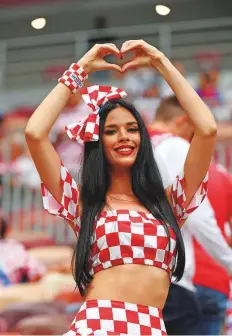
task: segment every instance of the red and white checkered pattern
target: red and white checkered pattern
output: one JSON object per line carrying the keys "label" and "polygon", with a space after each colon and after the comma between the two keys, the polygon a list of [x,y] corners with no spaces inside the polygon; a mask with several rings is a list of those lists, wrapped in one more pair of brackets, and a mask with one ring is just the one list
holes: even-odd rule
{"label": "red and white checkered pattern", "polygon": [[75,140],[81,143],[85,142],[94,141],[98,141],[99,137],[99,114],[97,113],[91,113],[83,120],[77,123],[71,124],[72,125],[67,125],[65,128],[70,139]]}
{"label": "red and white checkered pattern", "polygon": [[[171,195],[173,208],[176,218],[179,223],[187,219],[188,215],[192,213],[196,208],[200,206],[204,199],[207,195],[208,175],[207,174],[193,197],[192,201],[190,203],[187,208],[185,208],[186,194],[185,196],[184,185],[185,182],[184,177],[184,170],[176,177],[175,181],[171,187]],[[174,137],[171,133],[163,133],[159,131],[154,131],[154,129],[151,133],[151,143],[154,148],[164,141],[169,138]]]}
{"label": "red and white checkered pattern", "polygon": [[[168,237],[162,224],[154,218],[152,214],[133,210],[117,210],[103,211],[94,223],[94,230],[92,244],[92,251],[89,263],[90,273],[93,274],[110,267],[122,264],[140,264],[151,265],[166,270],[171,275],[175,266],[176,254],[176,239],[173,231],[170,227],[170,252],[169,250]],[[43,184],[42,185],[43,205],[52,214],[74,222],[75,233],[78,234],[80,227],[80,218],[78,214],[78,202],[79,194],[76,183],[72,178],[67,169],[62,164],[61,169],[61,177],[63,189],[63,195],[61,205],[56,201]]]}
{"label": "red and white checkered pattern", "polygon": [[154,307],[118,301],[102,300],[91,300],[84,303],[77,314],[68,332],[64,336],[89,335],[152,335],[156,336],[167,335],[161,310]]}
{"label": "red and white checkered pattern", "polygon": [[[160,268],[168,272],[171,278],[175,265],[176,257],[176,238],[173,230],[169,226],[170,240],[170,247],[168,238],[163,225],[149,213],[126,209],[116,210],[102,211],[95,221],[92,242],[91,256],[89,262],[89,270],[92,275],[102,270],[116,265],[127,264],[140,264],[149,265]],[[43,184],[42,185],[43,205],[52,214],[63,218],[73,222],[75,233],[78,234],[80,228],[79,205],[78,207],[79,195],[77,185],[66,168],[61,164],[61,176],[63,191],[62,199],[60,204],[56,201]],[[186,198],[184,192],[184,179],[183,175],[178,175],[171,189],[174,211],[179,222],[183,220],[200,205],[206,195],[207,187],[207,177],[205,178],[187,209],[184,208],[184,202]]]}
{"label": "red and white checkered pattern", "polygon": [[166,271],[171,275],[175,265],[176,255],[176,240],[175,235],[171,228],[169,229],[170,233],[170,252],[169,249],[168,238],[163,225],[149,213],[134,211],[136,210],[111,210],[102,212],[95,224],[92,247],[92,253],[89,266],[91,275],[113,266],[124,264],[142,264],[154,266],[162,269]]}
{"label": "red and white checkered pattern", "polygon": [[61,180],[63,191],[62,199],[60,203],[55,199],[47,189],[43,183],[41,183],[41,189],[42,195],[43,205],[46,210],[53,215],[58,216],[64,219],[68,220],[74,224],[75,232],[78,233],[80,226],[79,207],[78,202],[79,204],[79,193],[77,185],[65,166],[61,162]]}
{"label": "red and white checkered pattern", "polygon": [[58,79],[58,82],[62,83],[68,87],[69,87],[73,94],[75,94],[79,88],[80,88],[83,86],[83,82],[88,78],[88,76],[84,70],[84,69],[79,66],[78,64],[74,63],[73,63],[68,70],[65,71],[61,78]]}
{"label": "red and white checkered pattern", "polygon": [[176,179],[171,188],[171,195],[174,213],[176,217],[178,222],[180,222],[186,220],[189,215],[190,214],[200,206],[204,199],[207,195],[208,175],[208,172],[206,175],[204,179],[200,185],[193,198],[187,208],[185,208],[185,204],[186,198],[184,188],[185,181],[184,176],[184,172],[183,172],[177,176]]}
{"label": "red and white checkered pattern", "polygon": [[103,86],[96,85],[86,88],[81,89],[82,96],[87,105],[94,111],[80,122],[69,125],[65,128],[69,137],[73,140],[82,142],[97,141],[99,140],[99,111],[100,107],[108,101],[114,99],[118,99],[123,98],[127,96],[126,92],[119,88],[108,86]]}
{"label": "red and white checkered pattern", "polygon": [[109,86],[93,85],[93,86],[81,89],[82,96],[87,105],[91,108],[94,112],[100,109],[100,107],[110,100],[124,98],[128,95],[127,94],[123,89]]}

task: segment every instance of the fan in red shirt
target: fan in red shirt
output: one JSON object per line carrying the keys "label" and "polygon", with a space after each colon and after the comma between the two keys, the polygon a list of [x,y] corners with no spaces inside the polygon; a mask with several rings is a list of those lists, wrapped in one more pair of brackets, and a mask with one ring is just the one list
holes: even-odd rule
{"label": "fan in red shirt", "polygon": [[[219,335],[224,320],[229,291],[229,278],[228,271],[231,275],[231,250],[225,235],[226,228],[231,217],[232,209],[232,178],[222,166],[212,164],[209,173],[209,186],[208,199],[214,212],[213,216],[209,209],[203,208],[196,218],[189,218],[183,229],[186,250],[187,262],[183,278],[180,282],[171,285],[168,298],[164,310],[164,318],[168,334],[192,334]],[[163,100],[157,110],[156,118],[150,127],[150,135],[156,159],[164,182],[168,182],[188,153],[187,141],[191,141],[193,130],[191,123],[184,112],[175,96],[170,96]],[[193,250],[193,237],[196,237],[203,247],[195,245]],[[196,292],[192,284],[196,271],[197,273],[195,278]],[[195,257],[193,252],[196,246],[197,256]],[[191,230],[193,220],[195,230]],[[182,309],[179,309],[180,301]]]}
{"label": "fan in red shirt", "polygon": [[[220,265],[195,241],[195,257],[197,266],[195,272],[194,283],[197,287],[197,294],[199,295],[199,299],[204,303],[203,308],[205,323],[210,324],[217,323],[218,317],[223,320],[225,316],[227,298],[228,298],[230,289],[229,276],[225,268]],[[209,171],[208,197],[213,207],[218,224],[225,238],[229,243],[228,230],[232,216],[232,178],[225,169],[225,168],[220,165],[211,165]]]}

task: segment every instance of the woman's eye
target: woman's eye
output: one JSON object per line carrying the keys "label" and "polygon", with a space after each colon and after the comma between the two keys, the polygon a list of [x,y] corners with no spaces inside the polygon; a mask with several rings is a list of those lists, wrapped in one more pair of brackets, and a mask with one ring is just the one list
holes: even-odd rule
{"label": "woman's eye", "polygon": [[137,128],[130,128],[129,127],[128,132],[130,132],[134,133],[139,131],[139,129]]}
{"label": "woman's eye", "polygon": [[108,135],[112,135],[116,133],[116,130],[106,130],[105,129],[104,134]]}

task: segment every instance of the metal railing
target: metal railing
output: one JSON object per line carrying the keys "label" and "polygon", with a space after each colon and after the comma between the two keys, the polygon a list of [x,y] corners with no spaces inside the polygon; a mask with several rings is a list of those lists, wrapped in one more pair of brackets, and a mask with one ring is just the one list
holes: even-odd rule
{"label": "metal railing", "polygon": [[[0,165],[1,193],[1,206],[6,217],[9,221],[13,232],[26,232],[31,233],[35,238],[38,233],[43,233],[56,242],[66,244],[76,242],[76,237],[71,228],[64,220],[49,214],[43,207],[40,185],[40,178],[30,157],[27,157],[22,151],[22,155],[16,158],[16,160],[12,160],[13,154],[11,150],[12,146],[12,141],[6,136],[2,145],[1,148],[4,160]],[[24,132],[20,129],[22,137],[24,137]],[[15,131],[19,134],[19,130]]]}
{"label": "metal railing", "polygon": [[11,39],[0,42],[0,67],[2,75],[2,88],[9,89],[33,86],[40,86],[52,81],[51,77],[47,76],[46,69],[51,66],[68,65],[72,62],[77,60],[88,50],[89,42],[92,38],[96,38],[100,39],[105,37],[112,38],[112,42],[120,46],[124,40],[131,39],[144,39],[161,49],[170,57],[181,60],[189,72],[196,71],[195,57],[197,53],[207,50],[218,51],[223,55],[222,68],[228,69],[231,65],[232,43],[232,17],[225,18],[201,20],[158,25],[154,24],[122,27],[98,31],[93,30],[63,33],[33,37]]}

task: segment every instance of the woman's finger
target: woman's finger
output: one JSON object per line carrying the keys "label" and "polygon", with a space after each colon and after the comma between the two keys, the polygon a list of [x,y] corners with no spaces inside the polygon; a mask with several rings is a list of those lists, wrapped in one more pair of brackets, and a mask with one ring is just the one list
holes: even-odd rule
{"label": "woman's finger", "polygon": [[105,61],[100,65],[100,69],[98,70],[115,70],[121,72],[122,72],[122,68],[118,65],[113,63],[109,63]]}
{"label": "woman's finger", "polygon": [[123,44],[121,49],[121,53],[126,53],[126,52],[135,50],[139,48],[143,48],[144,44],[144,41],[140,40],[130,40],[132,41],[127,41]]}
{"label": "woman's finger", "polygon": [[125,47],[128,47],[129,45],[136,44],[136,43],[142,41],[140,40],[128,40],[126,41],[122,44],[121,49]]}
{"label": "woman's finger", "polygon": [[105,56],[112,55],[113,55],[117,58],[119,58],[121,54],[120,52],[118,53],[114,53],[114,51],[113,53],[111,49],[107,49],[105,50],[100,52],[99,57],[100,55],[103,59]]}
{"label": "woman's finger", "polygon": [[130,69],[133,69],[139,67],[140,63],[139,64],[139,60],[135,59],[131,61],[126,63],[122,66],[122,72],[124,72]]}
{"label": "woman's finger", "polygon": [[112,46],[118,50],[119,50],[115,44],[111,43],[106,43],[107,45]]}
{"label": "woman's finger", "polygon": [[102,55],[106,55],[113,54],[119,57],[120,55],[120,50],[113,44],[101,44],[103,45],[99,45],[98,50],[104,54]]}
{"label": "woman's finger", "polygon": [[128,62],[123,65],[122,70],[123,71],[125,71],[129,69],[141,67],[149,67],[150,65],[150,60],[148,56],[141,56],[139,55],[135,57],[135,58]]}

